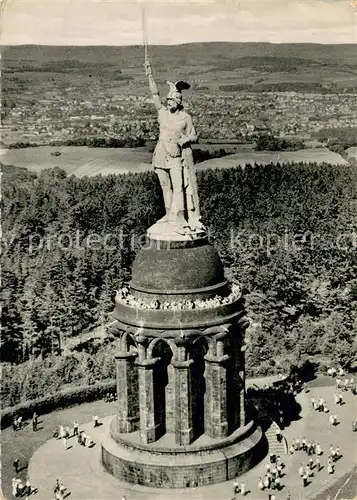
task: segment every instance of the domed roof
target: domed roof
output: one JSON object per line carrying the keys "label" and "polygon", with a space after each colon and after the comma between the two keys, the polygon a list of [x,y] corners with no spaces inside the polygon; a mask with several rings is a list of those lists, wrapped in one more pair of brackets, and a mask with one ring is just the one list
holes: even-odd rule
{"label": "domed roof", "polygon": [[225,282],[224,269],[221,261],[215,249],[207,241],[202,243],[186,242],[173,248],[171,247],[161,248],[157,245],[144,246],[138,253],[133,263],[131,287],[135,289],[147,289],[164,293],[187,290],[200,290],[209,287],[214,287]]}

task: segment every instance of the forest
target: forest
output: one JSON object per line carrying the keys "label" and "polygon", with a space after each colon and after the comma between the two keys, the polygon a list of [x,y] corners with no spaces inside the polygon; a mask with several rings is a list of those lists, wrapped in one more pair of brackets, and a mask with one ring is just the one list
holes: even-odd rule
{"label": "forest", "polygon": [[[163,213],[160,187],[154,173],[85,177],[80,179],[57,168],[36,174],[20,168],[3,166],[2,171],[2,317],[1,356],[3,405],[8,406],[79,384],[88,384],[115,377],[114,362],[115,340],[99,343],[78,351],[64,350],[68,340],[109,321],[116,290],[129,281],[131,264],[146,231]],[[284,372],[291,366],[310,361],[322,370],[338,363],[348,370],[357,366],[357,179],[355,167],[291,163],[246,166],[242,168],[198,172],[199,193],[204,224],[225,265],[228,277],[237,279],[242,285],[248,314],[253,320],[247,336],[247,375],[261,375]]]}

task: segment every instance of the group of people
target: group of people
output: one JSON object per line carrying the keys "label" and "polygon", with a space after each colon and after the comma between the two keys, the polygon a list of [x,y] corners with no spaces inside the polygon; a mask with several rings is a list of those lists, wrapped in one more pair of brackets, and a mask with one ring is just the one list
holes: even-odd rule
{"label": "group of people", "polygon": [[[33,489],[28,478],[24,484],[22,480],[23,479],[14,477],[12,480],[12,493],[14,497],[25,496],[26,498],[33,493],[37,489]],[[23,422],[23,418],[20,414],[19,416],[14,416],[12,425],[14,432],[22,429],[24,425]],[[33,431],[37,431],[38,423],[38,416],[35,411],[32,417],[32,425]],[[20,460],[16,457],[13,462],[13,466],[16,474],[20,472]]]}
{"label": "group of people", "polygon": [[[327,404],[323,398],[320,398],[317,400],[313,397],[312,396],[311,401],[312,408],[316,411],[325,413],[329,413],[330,411],[327,405]],[[338,425],[339,421],[337,414],[332,414],[332,412],[329,416],[329,424],[334,426]],[[339,404],[342,405],[343,403],[343,399],[341,394],[336,395],[335,393],[334,396],[335,404]]]}
{"label": "group of people", "polygon": [[[354,376],[349,378],[344,376],[346,375],[342,367],[337,368],[337,370],[335,367],[331,367],[327,370],[327,374],[332,377],[336,377],[336,388],[345,391],[351,390],[351,392],[355,395],[357,395],[357,385],[354,380]],[[346,378],[344,380],[341,378],[345,377]]]}
{"label": "group of people", "polygon": [[337,415],[335,414],[330,414],[329,419],[329,424],[334,426],[338,425],[339,421]]}
{"label": "group of people", "polygon": [[239,493],[243,496],[245,496],[247,492],[246,488],[244,483],[239,483],[237,479],[235,479],[233,483],[233,494],[235,495]]}
{"label": "group of people", "polygon": [[354,379],[353,377],[349,378],[345,378],[345,380],[343,380],[337,377],[336,380],[336,388],[345,391],[352,390],[350,391],[354,393],[352,394],[356,394],[355,390],[356,388],[355,384],[354,383]]}
{"label": "group of people", "polygon": [[[71,437],[77,436],[78,443],[83,446],[88,447],[92,447],[95,443],[83,430],[79,430],[79,425],[77,421],[74,421],[72,430],[67,426],[61,425],[54,430],[53,436],[58,439],[62,439],[65,449],[67,449],[67,440]],[[12,482],[12,493],[14,497],[26,496],[26,498],[37,490],[32,488],[29,480],[24,484],[21,479],[13,477]],[[62,482],[57,479],[53,492],[56,500],[63,500],[64,496],[65,488]],[[15,417],[13,423],[14,430],[22,429],[22,417]],[[38,420],[38,415],[34,412],[32,419],[33,430],[37,430]],[[17,457],[13,463],[14,468],[16,475],[20,470],[20,461]],[[93,417],[93,424],[94,428],[98,427],[100,424],[98,415],[94,414]]]}
{"label": "group of people", "polygon": [[[304,451],[309,458],[307,464],[300,463],[300,466],[298,472],[303,482],[303,487],[305,487],[309,484],[309,480],[314,476],[314,470],[318,472],[323,468],[320,458],[323,453],[320,443],[308,440],[305,438],[294,438],[290,447],[290,455],[298,451]],[[335,469],[335,462],[342,456],[340,450],[339,446],[330,445],[326,466],[328,474],[333,474]],[[311,456],[316,455],[315,461]]]}
{"label": "group of people", "polygon": [[133,296],[127,287],[124,287],[117,292],[117,299],[125,304],[135,308],[144,309],[181,310],[204,309],[217,307],[221,305],[229,304],[240,298],[242,292],[238,284],[232,284],[230,295],[223,297],[216,295],[215,297],[203,300],[201,299],[181,301],[168,301],[160,302],[159,300],[155,299],[149,302],[145,302]]}
{"label": "group of people", "polygon": [[290,446],[289,450],[290,454],[293,454],[298,451],[304,451],[309,456],[316,454],[318,456],[322,455],[323,453],[321,446],[318,442],[308,440],[304,437],[305,438],[294,438]]}
{"label": "group of people", "polygon": [[85,434],[86,433],[82,430],[78,433],[77,440],[78,444],[79,444],[85,447],[90,447],[94,446],[95,442],[91,439],[89,435]]}
{"label": "group of people", "polygon": [[116,393],[114,392],[109,392],[105,395],[104,400],[106,402],[112,402],[116,401]]}
{"label": "group of people", "polygon": [[269,461],[266,465],[266,472],[263,478],[259,477],[258,485],[259,489],[263,491],[267,489],[278,490],[282,489],[281,482],[281,478],[283,474],[283,469],[285,465],[279,456],[274,453],[270,453]]}
{"label": "group of people", "polygon": [[319,398],[317,401],[313,396],[311,399],[311,404],[313,409],[316,411],[327,413],[329,412],[329,410],[327,404],[323,398]]}
{"label": "group of people", "polygon": [[[95,443],[83,430],[79,430],[79,425],[77,421],[74,421],[72,430],[67,426],[60,425],[59,429],[55,429],[54,433],[54,437],[58,439],[62,439],[63,444],[65,449],[68,449],[67,444],[67,440],[71,437],[77,436],[77,442],[81,445],[87,447],[92,447]],[[100,425],[98,415],[93,415],[93,419],[94,429]]]}
{"label": "group of people", "polygon": [[57,478],[56,481],[53,492],[55,500],[63,500],[66,489],[62,481],[61,483]]}
{"label": "group of people", "polygon": [[23,422],[23,419],[21,415],[19,416],[14,416],[12,426],[14,431],[21,430],[23,425],[22,420]]}
{"label": "group of people", "polygon": [[13,478],[12,481],[12,493],[14,497],[24,496],[28,497],[33,491],[29,480],[27,480],[25,484],[24,484],[20,478]]}
{"label": "group of people", "polygon": [[[17,416],[15,415],[13,419],[12,426],[14,431],[16,431],[21,430],[24,424],[23,423],[23,418],[21,415]],[[34,432],[37,431],[38,427],[38,416],[36,412],[34,412],[32,418],[32,427]]]}

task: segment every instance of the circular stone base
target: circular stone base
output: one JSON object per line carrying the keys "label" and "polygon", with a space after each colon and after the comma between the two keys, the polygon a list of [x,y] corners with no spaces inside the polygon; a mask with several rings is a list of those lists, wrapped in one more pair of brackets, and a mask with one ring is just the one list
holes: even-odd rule
{"label": "circular stone base", "polygon": [[252,422],[240,428],[228,438],[218,441],[211,439],[211,443],[181,447],[166,447],[157,443],[150,445],[144,445],[130,438],[130,434],[118,434],[114,432],[115,426],[115,420],[111,426],[111,433],[102,439],[102,462],[106,470],[119,479],[126,482],[159,488],[182,488],[207,485],[230,480],[250,469],[263,459],[267,452],[267,441],[260,427]]}
{"label": "circular stone base", "polygon": [[188,227],[184,228],[176,224],[168,222],[157,222],[147,230],[147,235],[150,239],[154,240],[169,241],[189,241],[202,239],[207,237],[205,230],[197,230],[193,231]]}

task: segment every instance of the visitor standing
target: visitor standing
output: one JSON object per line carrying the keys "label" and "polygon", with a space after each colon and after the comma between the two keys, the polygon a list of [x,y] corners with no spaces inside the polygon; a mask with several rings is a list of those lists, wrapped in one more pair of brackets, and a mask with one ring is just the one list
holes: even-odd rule
{"label": "visitor standing", "polygon": [[307,466],[306,464],[305,472],[308,477],[312,477],[313,476],[313,472],[308,464]]}
{"label": "visitor standing", "polygon": [[305,451],[306,451],[307,447],[307,441],[305,437],[302,439],[302,450]]}
{"label": "visitor standing", "polygon": [[305,488],[307,486],[308,482],[308,475],[309,474],[305,473],[303,475],[303,487]]}
{"label": "visitor standing", "polygon": [[73,426],[73,436],[79,435],[78,434],[79,425],[77,421],[74,421]]}
{"label": "visitor standing", "polygon": [[18,479],[16,485],[16,495],[14,496],[21,496],[23,494],[24,490],[24,486],[21,479]]}
{"label": "visitor standing", "polygon": [[61,482],[59,486],[59,490],[62,496],[63,496],[66,489],[62,481]]}
{"label": "visitor standing", "polygon": [[20,472],[19,471],[19,459],[16,458],[13,463],[14,468],[16,473]]}
{"label": "visitor standing", "polygon": [[300,477],[303,477],[304,475],[304,468],[303,464],[300,464],[298,471]]}
{"label": "visitor standing", "polygon": [[233,493],[235,494],[239,492],[239,484],[236,478],[233,483]]}
{"label": "visitor standing", "polygon": [[264,483],[264,487],[268,489],[269,487],[270,489],[270,485],[271,479],[270,481],[270,476],[266,475],[264,478],[263,485]]}
{"label": "visitor standing", "polygon": [[12,478],[12,495],[15,497],[17,494],[17,480],[16,478]]}
{"label": "visitor standing", "polygon": [[275,478],[275,485],[277,490],[279,491],[281,489],[281,485],[279,476]]}
{"label": "visitor standing", "polygon": [[99,419],[97,415],[94,415],[93,419],[94,425],[94,427],[98,427],[99,423]]}
{"label": "visitor standing", "polygon": [[60,438],[64,438],[65,437],[65,433],[63,425],[60,425],[59,428],[59,436]]}

